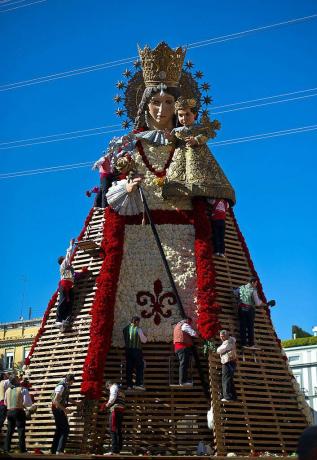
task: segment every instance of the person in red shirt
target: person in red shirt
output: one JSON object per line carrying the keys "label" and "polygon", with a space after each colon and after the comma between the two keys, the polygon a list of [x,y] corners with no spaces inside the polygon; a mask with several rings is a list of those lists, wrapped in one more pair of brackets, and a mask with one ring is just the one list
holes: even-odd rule
{"label": "person in red shirt", "polygon": [[97,193],[95,200],[94,206],[104,208],[108,206],[106,195],[108,190],[115,178],[115,176],[112,172],[111,167],[110,156],[103,155],[100,159],[95,162],[92,169],[98,169],[100,177],[100,187],[96,187],[90,192]]}
{"label": "person in red shirt", "polygon": [[192,353],[192,348],[193,342],[192,337],[198,337],[197,333],[191,326],[192,322],[192,318],[185,318],[176,324],[174,328],[173,335],[174,350],[177,357],[179,361],[179,385],[182,386],[188,385],[192,385],[192,382],[188,381],[188,369]]}
{"label": "person in red shirt", "polygon": [[218,256],[225,257],[225,228],[226,214],[229,207],[228,201],[224,199],[209,199],[207,200],[211,207],[211,216],[212,234],[213,242],[214,254]]}

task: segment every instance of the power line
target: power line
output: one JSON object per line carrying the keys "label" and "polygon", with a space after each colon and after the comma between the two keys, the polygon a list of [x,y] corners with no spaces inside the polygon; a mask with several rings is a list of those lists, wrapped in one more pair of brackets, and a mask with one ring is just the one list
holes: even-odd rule
{"label": "power line", "polygon": [[[111,128],[119,128],[115,130],[92,133],[91,135],[107,134],[113,132],[118,132],[122,130],[120,124],[115,124],[113,125],[107,125],[99,127],[73,131],[37,137],[18,140],[5,142],[0,143],[0,150],[8,149],[18,147],[24,147],[44,143],[55,142],[79,138],[85,136],[80,136],[81,133],[85,133],[102,130],[107,130]],[[317,90],[317,88],[309,88],[311,89],[300,90],[292,92],[282,93],[277,95],[258,98],[251,100],[242,101],[234,103],[216,106],[214,108],[218,109],[222,108],[233,107],[239,105],[260,101],[264,101],[285,96],[292,95],[301,94]],[[235,111],[237,111],[274,104],[282,103],[310,97],[315,97],[317,93],[305,95],[292,98],[284,99],[276,101],[271,101],[259,104],[240,107],[222,111],[212,111],[212,115],[220,114]],[[46,140],[48,142],[38,142]]]}
{"label": "power line", "polygon": [[188,49],[191,49],[200,47],[205,46],[210,44],[219,43],[235,39],[240,38],[245,35],[247,35],[261,31],[281,27],[287,25],[305,21],[317,17],[317,14],[307,16],[293,19],[286,21],[281,22],[255,28],[254,28],[239,32],[218,37],[194,43],[188,45]]}
{"label": "power line", "polygon": [[56,166],[52,167],[40,168],[32,170],[13,172],[15,173],[8,173],[0,174],[0,178],[21,177],[21,176],[30,175],[34,175],[46,173],[51,172],[57,172],[65,170],[75,169],[85,167],[92,166],[93,162],[89,161],[91,162],[84,162],[72,164]]}
{"label": "power line", "polygon": [[10,84],[7,84],[0,86],[0,90],[1,92],[22,87],[42,83],[59,79],[66,78],[82,74],[115,67],[119,65],[128,64],[132,63],[134,58],[128,58],[117,61],[111,61],[107,63],[100,64],[92,66],[76,69],[73,70],[45,76]]}
{"label": "power line", "polygon": [[0,6],[9,6],[15,3],[19,3],[27,1],[30,1],[28,0],[20,0],[16,1],[12,0],[0,0]]}
{"label": "power line", "polygon": [[24,147],[50,143],[63,141],[65,140],[69,140],[93,136],[107,134],[117,132],[121,132],[122,128],[120,129],[116,129],[107,131],[90,133],[80,135],[76,135],[68,137],[66,137],[58,139],[53,139],[34,142],[16,145],[13,145],[4,147],[0,147],[0,150],[4,150]]}
{"label": "power line", "polygon": [[220,109],[234,106],[243,104],[256,102],[265,100],[270,99],[282,97],[289,96],[306,92],[314,91],[317,90],[317,87],[312,87],[314,88],[310,88],[291,92],[283,93],[276,95],[263,97],[250,100],[241,101],[239,102],[222,105],[212,107],[214,108],[212,109]]}
{"label": "power line", "polygon": [[30,142],[51,138],[61,136],[73,135],[74,134],[98,130],[112,128],[117,128],[121,126],[120,124],[116,124],[114,125],[109,125],[93,128],[87,129],[68,132],[38,137],[25,139],[18,140],[14,141],[4,142],[0,143],[0,147],[2,146],[19,143],[24,142]]}
{"label": "power line", "polygon": [[[46,2],[46,0],[37,0],[37,1],[30,3],[18,6],[8,9],[4,10],[0,10],[0,13],[3,13],[15,10],[26,7],[36,4]],[[7,5],[10,6],[10,5],[11,4]]]}
{"label": "power line", "polygon": [[[126,64],[133,62],[137,57],[132,57],[103,63],[91,66],[79,68],[64,72],[61,72],[18,82],[5,84],[0,86],[0,91],[5,91],[31,85],[43,83],[57,79],[66,78],[85,73],[92,72]],[[245,35],[279,27],[309,20],[316,18],[317,14],[313,14],[313,15],[297,18],[277,23],[246,30],[239,32],[216,37],[201,41],[188,44],[186,48],[191,49],[206,46],[243,37]]]}
{"label": "power line", "polygon": [[278,101],[272,101],[264,103],[256,104],[249,106],[239,107],[221,111],[212,112],[212,115],[221,114],[231,112],[238,111],[260,107],[276,104],[299,100],[312,97],[317,96],[317,93],[314,94],[299,96]]}
{"label": "power line", "polygon": [[14,1],[10,3],[6,2],[0,2],[0,8],[2,7],[6,7],[10,6],[10,7],[15,4],[18,4],[23,3],[29,0],[16,0],[18,1]]}
{"label": "power line", "polygon": [[238,143],[259,140],[273,137],[277,137],[311,131],[317,130],[317,125],[311,125],[302,127],[266,133],[262,133],[254,135],[226,140],[207,143],[213,146],[219,146],[230,145]]}
{"label": "power line", "polygon": [[[265,133],[261,133],[254,135],[231,139],[215,142],[209,142],[210,145],[218,147],[240,143],[244,142],[248,142],[261,140],[270,138],[303,133],[317,130],[317,124],[301,127]],[[87,167],[92,165],[92,162],[82,162],[84,163],[79,163],[36,169],[32,170],[20,171],[10,173],[6,173],[0,174],[0,179],[6,179],[18,177],[36,175],[40,174],[57,172]]]}

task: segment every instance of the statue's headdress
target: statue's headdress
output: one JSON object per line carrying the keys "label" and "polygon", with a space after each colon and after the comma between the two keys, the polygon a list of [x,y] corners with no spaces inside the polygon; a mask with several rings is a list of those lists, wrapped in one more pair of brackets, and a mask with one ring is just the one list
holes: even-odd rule
{"label": "statue's headdress", "polygon": [[190,60],[184,63],[185,53],[185,48],[179,47],[175,49],[170,48],[165,42],[162,42],[153,49],[147,46],[142,49],[139,47],[140,60],[136,60],[133,64],[134,70],[126,69],[122,74],[127,81],[121,80],[117,82],[116,86],[119,91],[114,97],[114,101],[119,105],[115,112],[118,117],[127,117],[122,122],[122,128],[128,128],[135,120],[142,97],[146,88],[155,87],[162,92],[168,87],[178,87],[183,98],[188,99],[195,99],[196,103],[196,110],[202,114],[208,111],[208,106],[212,100],[208,93],[210,86],[209,84],[200,82],[203,76],[201,71],[192,72],[194,65]]}
{"label": "statue's headdress", "polygon": [[153,50],[146,46],[142,49],[138,47],[139,54],[141,61],[144,82],[146,87],[150,87],[157,86],[161,84],[166,85],[166,87],[175,87],[179,85],[184,58],[185,58],[186,50],[180,47],[174,50],[168,46],[165,42],[161,42]]}
{"label": "statue's headdress", "polygon": [[192,98],[185,98],[181,96],[182,97],[179,97],[175,103],[175,113],[179,110],[190,108],[195,108],[197,107],[197,103],[196,99]]}

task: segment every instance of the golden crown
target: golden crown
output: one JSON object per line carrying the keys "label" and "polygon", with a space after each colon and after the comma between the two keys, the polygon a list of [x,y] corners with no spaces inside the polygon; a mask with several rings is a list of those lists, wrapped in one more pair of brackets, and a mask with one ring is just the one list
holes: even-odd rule
{"label": "golden crown", "polygon": [[193,108],[197,107],[197,101],[193,98],[185,98],[181,96],[182,97],[179,97],[175,103],[175,113],[179,110],[190,108],[190,109]]}
{"label": "golden crown", "polygon": [[186,52],[186,50],[180,47],[174,50],[169,47],[165,42],[161,42],[152,51],[147,45],[143,50],[138,46],[139,55],[141,60],[143,76],[146,87],[155,86],[161,83],[169,87],[178,86],[182,70],[183,63]]}

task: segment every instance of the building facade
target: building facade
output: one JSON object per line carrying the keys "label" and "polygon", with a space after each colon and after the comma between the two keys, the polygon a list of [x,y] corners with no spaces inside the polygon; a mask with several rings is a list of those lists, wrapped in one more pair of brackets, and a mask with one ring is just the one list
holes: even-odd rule
{"label": "building facade", "polygon": [[300,388],[304,395],[306,400],[311,408],[314,421],[314,424],[317,424],[317,345],[308,345],[304,346],[298,346],[283,348],[288,358],[289,365]]}
{"label": "building facade", "polygon": [[23,364],[25,357],[27,356],[32,344],[34,338],[41,324],[42,318],[34,318],[36,319],[25,320],[21,320],[14,322],[0,323],[0,372],[14,371],[14,369],[19,370]]}

